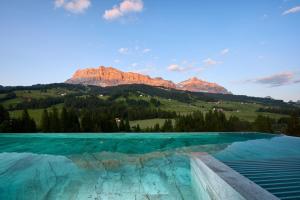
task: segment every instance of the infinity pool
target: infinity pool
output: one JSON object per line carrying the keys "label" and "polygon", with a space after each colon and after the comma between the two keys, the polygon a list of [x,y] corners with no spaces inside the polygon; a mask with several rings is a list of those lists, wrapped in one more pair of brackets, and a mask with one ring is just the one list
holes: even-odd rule
{"label": "infinity pool", "polygon": [[140,200],[144,199],[151,200],[177,200],[181,199],[190,200],[197,199],[195,195],[195,188],[191,180],[190,159],[188,155],[192,152],[207,152],[223,162],[227,162],[247,160],[259,160],[300,157],[300,139],[286,136],[256,133],[194,133],[138,134],[132,133],[128,134],[0,134],[0,199],[8,200],[13,199],[27,200],[40,199],[79,199]]}

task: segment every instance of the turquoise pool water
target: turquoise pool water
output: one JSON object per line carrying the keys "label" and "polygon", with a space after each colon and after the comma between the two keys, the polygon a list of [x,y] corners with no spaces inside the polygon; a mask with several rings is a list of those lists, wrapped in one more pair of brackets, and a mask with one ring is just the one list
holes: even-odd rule
{"label": "turquoise pool water", "polygon": [[174,200],[181,199],[192,200],[196,199],[191,178],[189,152],[208,152],[222,161],[243,160],[259,160],[279,158],[300,157],[300,139],[286,136],[256,133],[199,133],[187,134],[183,133],[151,134],[132,134],[0,134],[0,199],[8,200],[13,199],[100,199],[118,200],[144,199],[153,200],[163,199]]}

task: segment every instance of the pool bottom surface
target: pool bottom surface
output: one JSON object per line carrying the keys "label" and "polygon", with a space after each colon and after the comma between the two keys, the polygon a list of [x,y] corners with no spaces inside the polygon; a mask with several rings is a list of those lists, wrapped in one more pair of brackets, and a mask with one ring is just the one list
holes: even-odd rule
{"label": "pool bottom surface", "polygon": [[179,134],[69,134],[20,134],[0,134],[0,199],[103,199],[118,200],[145,199],[156,200],[163,199],[174,200],[181,199],[192,200],[197,199],[191,174],[189,153],[194,152],[208,152],[220,160],[263,159],[275,157],[283,157],[299,155],[299,149],[300,143],[298,138],[252,133],[212,133],[184,134]]}
{"label": "pool bottom surface", "polygon": [[152,153],[141,155],[130,155],[104,152],[102,153],[97,153],[67,156],[43,155],[28,153],[0,153],[1,169],[7,169],[1,172],[1,183],[1,190],[0,199],[111,199],[195,199],[191,186],[190,179],[189,161],[187,156],[179,155],[169,155],[166,153]]}

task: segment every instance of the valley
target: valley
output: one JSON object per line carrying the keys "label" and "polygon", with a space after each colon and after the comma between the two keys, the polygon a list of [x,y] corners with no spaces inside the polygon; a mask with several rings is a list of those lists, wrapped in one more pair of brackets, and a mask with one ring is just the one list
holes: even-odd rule
{"label": "valley", "polygon": [[[108,87],[89,86],[70,84],[51,84],[47,85],[38,85],[27,87],[3,87],[0,94],[1,104],[9,111],[11,118],[16,118],[21,117],[23,109],[28,109],[29,114],[35,121],[39,128],[41,125],[42,114],[45,108],[50,112],[53,108],[57,108],[60,113],[68,98],[82,98],[95,97],[103,102],[108,101],[112,104],[125,106],[125,109],[138,108],[157,109],[180,115],[189,115],[196,111],[200,111],[204,114],[210,111],[219,111],[224,113],[227,118],[234,116],[238,117],[241,121],[254,122],[258,115],[262,115],[276,120],[290,116],[285,114],[266,112],[259,112],[259,109],[268,108],[287,108],[297,109],[296,105],[291,105],[279,100],[241,96],[229,94],[222,94],[200,93],[169,89],[144,85],[138,85],[134,84]],[[157,124],[162,126],[167,118],[153,117],[149,116],[142,119],[130,119],[130,126],[133,127],[139,125],[141,129],[145,129],[153,127]]]}

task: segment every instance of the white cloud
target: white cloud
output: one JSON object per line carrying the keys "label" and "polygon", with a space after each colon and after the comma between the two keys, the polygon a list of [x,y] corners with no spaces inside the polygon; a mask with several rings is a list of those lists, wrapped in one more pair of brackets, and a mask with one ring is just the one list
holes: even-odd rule
{"label": "white cloud", "polygon": [[[199,69],[197,62],[193,62],[186,60],[181,61],[183,62],[176,62],[177,59],[172,59],[173,64],[170,64],[167,68],[167,70],[175,72],[182,72],[193,71],[197,73],[198,73]],[[181,64],[178,64],[179,63]]]}
{"label": "white cloud", "polygon": [[214,60],[210,58],[206,58],[208,59],[203,60],[203,62],[206,66],[210,66],[219,64],[222,62]]}
{"label": "white cloud", "polygon": [[[288,84],[293,83],[293,81],[295,74],[292,72],[283,72],[281,73],[275,74],[268,76],[254,79],[246,81],[249,82],[251,82],[261,84],[269,85],[271,87],[276,87]],[[294,83],[296,83],[295,81]]]}
{"label": "white cloud", "polygon": [[55,0],[54,3],[56,8],[63,8],[68,11],[76,14],[81,13],[82,13],[89,8],[91,4],[90,0]]}
{"label": "white cloud", "polygon": [[106,10],[103,16],[104,19],[109,20],[113,20],[118,18],[122,16],[123,16],[123,14],[119,9],[118,7],[113,7],[112,9],[108,10]]}
{"label": "white cloud", "polygon": [[283,12],[282,15],[286,15],[295,13],[300,12],[300,6],[295,6],[297,7],[294,7],[290,9]]}
{"label": "white cloud", "polygon": [[221,51],[221,55],[225,55],[229,53],[229,49],[227,48],[226,48]]}
{"label": "white cloud", "polygon": [[127,54],[129,50],[128,48],[121,48],[117,51],[122,54]]}
{"label": "white cloud", "polygon": [[124,0],[120,5],[119,7],[121,12],[125,13],[130,12],[141,12],[143,9],[143,4],[142,0]]}
{"label": "white cloud", "polygon": [[132,63],[131,66],[134,67],[138,66],[138,63]]}
{"label": "white cloud", "polygon": [[151,49],[147,48],[143,50],[143,53],[147,53],[151,51]]}
{"label": "white cloud", "polygon": [[54,1],[55,7],[57,7],[58,8],[63,6],[65,2],[63,1],[65,0],[56,0]]}
{"label": "white cloud", "polygon": [[176,72],[180,71],[184,71],[185,69],[185,68],[180,66],[177,64],[173,64],[169,65],[167,69],[170,71],[178,71]]}
{"label": "white cloud", "polygon": [[114,62],[115,63],[120,63],[120,60],[119,59],[115,59]]}
{"label": "white cloud", "polygon": [[124,0],[118,5],[116,5],[112,8],[108,10],[105,10],[104,15],[103,13],[103,18],[107,20],[114,20],[126,15],[130,13],[137,12],[141,12],[143,9],[143,1],[141,0]]}

